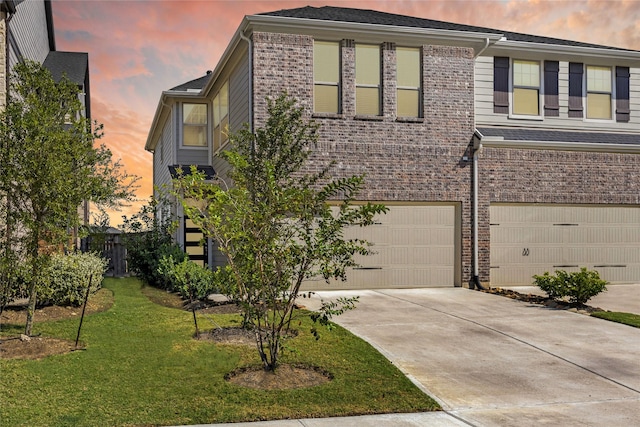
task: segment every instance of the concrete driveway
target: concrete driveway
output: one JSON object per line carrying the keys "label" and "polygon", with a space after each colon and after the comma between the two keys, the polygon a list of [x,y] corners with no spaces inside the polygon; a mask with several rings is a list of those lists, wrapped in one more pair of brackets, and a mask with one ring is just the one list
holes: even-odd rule
{"label": "concrete driveway", "polygon": [[[337,318],[337,322],[369,342],[385,355],[419,386],[438,401],[451,417],[451,425],[500,426],[552,425],[557,426],[627,426],[640,424],[640,329],[610,322],[575,313],[547,308],[462,288],[435,289],[387,290],[351,292],[319,292],[315,298],[332,299],[348,295],[361,295],[358,308]],[[640,313],[640,285],[610,286],[609,292],[597,301],[600,308]]]}
{"label": "concrete driveway", "polygon": [[[408,414],[390,414],[356,417],[290,420],[234,424],[234,426],[296,427],[465,426],[629,426],[640,424],[640,329],[566,311],[551,309],[498,296],[460,288],[320,292],[304,303],[311,309],[318,307],[321,299],[329,300],[343,296],[360,295],[358,308],[334,319],[340,324],[371,343],[420,387],[440,403],[445,412]],[[589,303],[607,310],[640,313],[640,285],[616,285]],[[522,292],[535,291],[530,288],[517,288]]]}

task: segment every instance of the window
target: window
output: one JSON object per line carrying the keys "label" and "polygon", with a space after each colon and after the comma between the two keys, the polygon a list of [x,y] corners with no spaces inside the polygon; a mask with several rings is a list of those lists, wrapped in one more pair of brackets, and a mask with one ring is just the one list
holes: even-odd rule
{"label": "window", "polygon": [[540,110],[539,106],[540,98],[540,63],[536,61],[513,60],[513,104],[512,111],[514,115],[529,115],[536,116],[540,115]]}
{"label": "window", "polygon": [[229,114],[229,99],[228,82],[225,82],[213,101],[214,125],[213,135],[214,133],[214,141],[213,148],[215,152],[221,148],[228,140]]}
{"label": "window", "polygon": [[381,58],[380,47],[376,45],[370,45],[356,44],[356,115],[381,115],[380,104]]}
{"label": "window", "polygon": [[603,119],[608,120],[612,119],[612,72],[610,67],[596,66],[586,66],[587,79],[586,86],[587,91],[586,100],[587,112],[586,116],[590,119]]}
{"label": "window", "polygon": [[421,72],[420,49],[416,48],[406,48],[398,47],[396,50],[397,74],[397,117],[420,117],[421,113]]}
{"label": "window", "polygon": [[182,142],[184,146],[203,147],[207,147],[207,108],[206,104],[193,104],[183,103],[183,140]]}
{"label": "window", "polygon": [[328,42],[316,41],[314,44],[314,57],[313,61],[314,67],[314,112],[319,113],[339,113],[340,109],[339,97],[340,91],[340,48],[338,42]]}

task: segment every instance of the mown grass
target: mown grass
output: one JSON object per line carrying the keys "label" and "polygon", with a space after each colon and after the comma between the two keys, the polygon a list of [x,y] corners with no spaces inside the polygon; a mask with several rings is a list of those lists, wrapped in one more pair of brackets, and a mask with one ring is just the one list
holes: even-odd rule
{"label": "mown grass", "polygon": [[[142,294],[140,282],[135,279],[106,279],[104,286],[114,292],[115,302],[111,310],[86,317],[81,335],[87,349],[40,360],[0,360],[0,419],[3,426],[96,426],[173,425],[352,415],[377,413],[439,410],[437,403],[417,389],[400,371],[368,344],[338,326],[333,332],[325,332],[318,343],[309,332],[310,322],[306,316],[295,323],[300,335],[291,341],[282,361],[304,363],[321,367],[335,375],[331,382],[317,387],[289,390],[253,390],[229,383],[222,377],[237,367],[258,364],[260,360],[254,347],[228,346],[191,339],[194,331],[191,313],[155,304]],[[35,324],[35,333],[74,340],[77,329],[77,319]],[[212,319],[219,324],[233,324],[238,320],[230,315],[217,315]],[[211,318],[201,317],[198,324],[202,328],[207,327]]]}
{"label": "mown grass", "polygon": [[597,312],[591,313],[591,316],[600,318],[615,322],[620,323],[638,328],[640,328],[640,315],[630,313],[620,312],[608,312],[601,311]]}

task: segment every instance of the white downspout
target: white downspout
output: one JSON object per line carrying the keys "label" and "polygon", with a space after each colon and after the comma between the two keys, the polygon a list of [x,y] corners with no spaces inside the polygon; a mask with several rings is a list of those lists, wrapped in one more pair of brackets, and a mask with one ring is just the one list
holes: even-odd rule
{"label": "white downspout", "polygon": [[478,222],[478,214],[479,210],[478,206],[479,178],[479,169],[478,164],[479,156],[479,152],[482,146],[481,141],[482,136],[477,130],[474,136],[473,153],[473,186],[472,209],[472,223],[473,245],[473,272],[472,283],[473,287],[470,286],[471,289],[476,288],[481,290],[484,289],[479,278],[479,252],[478,233],[479,229]]}

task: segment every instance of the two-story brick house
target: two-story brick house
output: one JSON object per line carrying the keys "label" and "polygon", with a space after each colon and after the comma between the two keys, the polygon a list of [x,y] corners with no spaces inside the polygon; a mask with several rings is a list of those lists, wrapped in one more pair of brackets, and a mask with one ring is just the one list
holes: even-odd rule
{"label": "two-story brick house", "polygon": [[[197,165],[224,177],[226,165],[215,155],[226,146],[225,128],[235,131],[245,122],[257,128],[266,119],[266,97],[275,97],[284,90],[298,99],[308,116],[320,124],[320,140],[308,167],[335,161],[334,176],[366,173],[366,184],[359,197],[363,201],[382,201],[390,207],[389,213],[359,235],[374,242],[378,253],[361,261],[364,268],[352,271],[345,286],[356,288],[458,286],[477,283],[508,284],[531,284],[531,275],[560,268],[573,269],[582,266],[598,269],[607,280],[640,283],[640,52],[365,10],[330,7],[306,7],[245,17],[214,71],[200,78],[162,93],[145,148],[154,154],[154,185],[167,184],[176,165]],[[211,243],[206,248],[196,247],[201,235],[185,221],[175,237],[189,252],[212,265],[221,263]]]}

